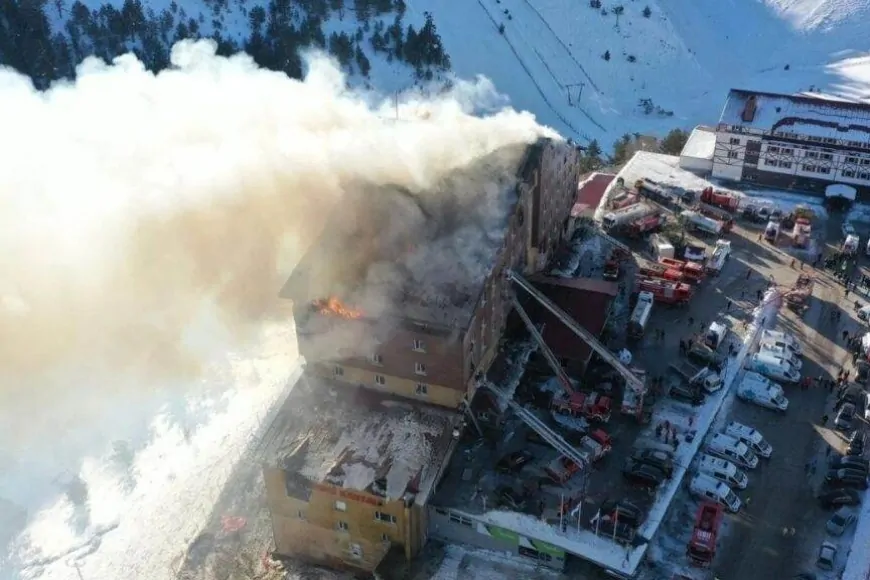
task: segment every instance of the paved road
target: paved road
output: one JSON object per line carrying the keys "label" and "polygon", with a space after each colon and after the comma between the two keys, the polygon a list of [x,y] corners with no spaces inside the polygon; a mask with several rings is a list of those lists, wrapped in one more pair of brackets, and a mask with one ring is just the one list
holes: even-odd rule
{"label": "paved road", "polygon": [[[790,578],[804,570],[808,557],[806,550],[814,550],[807,538],[816,538],[828,514],[819,508],[814,498],[814,489],[824,469],[825,434],[834,442],[837,437],[818,429],[830,395],[817,389],[805,391],[792,387],[788,393],[790,407],[785,417],[736,401],[729,418],[757,427],[773,446],[775,454],[750,473],[750,486],[741,496],[749,503],[732,521],[731,528],[720,548],[715,565],[716,576],[722,580],[735,580],[755,578]],[[847,355],[837,340],[844,326],[854,331],[856,325],[848,320],[849,300],[843,298],[842,288],[821,275],[816,287],[812,306],[802,319],[783,309],[778,328],[794,332],[800,336],[806,354],[803,373],[814,377],[824,373],[835,375]],[[789,285],[798,274],[788,267],[789,258],[774,258],[758,262],[755,267],[762,275],[774,275],[778,283]],[[834,240],[838,239],[840,222],[832,218],[828,225],[828,237]],[[830,310],[844,308],[843,323],[839,326],[830,321]],[[815,477],[807,475],[806,464],[816,458],[818,467]],[[795,528],[796,536],[783,536],[782,528]],[[753,250],[751,246],[742,250],[744,254]]]}

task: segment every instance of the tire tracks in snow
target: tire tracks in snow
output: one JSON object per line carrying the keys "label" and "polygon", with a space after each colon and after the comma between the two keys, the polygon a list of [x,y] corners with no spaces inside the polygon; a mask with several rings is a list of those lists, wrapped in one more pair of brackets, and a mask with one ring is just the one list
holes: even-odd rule
{"label": "tire tracks in snow", "polygon": [[[499,25],[485,5],[482,0],[477,0],[477,2],[490,20],[494,28],[499,35],[503,37],[508,46],[520,65],[527,75],[538,92],[553,114],[566,126],[570,129],[578,136],[584,139],[588,144],[592,139],[590,136],[576,128],[567,118],[559,112],[547,96],[546,93],[534,77],[534,76],[507,35],[507,31],[503,32],[499,32]],[[603,127],[593,121],[594,124],[603,130]],[[588,113],[580,109],[588,118]],[[556,82],[561,88],[561,83]]]}

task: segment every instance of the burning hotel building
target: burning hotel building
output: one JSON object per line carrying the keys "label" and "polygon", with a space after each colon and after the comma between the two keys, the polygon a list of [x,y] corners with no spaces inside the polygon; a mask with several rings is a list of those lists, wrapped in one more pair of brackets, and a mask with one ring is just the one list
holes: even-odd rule
{"label": "burning hotel building", "polygon": [[365,186],[335,210],[317,243],[307,252],[280,294],[293,302],[300,354],[306,359],[305,375],[290,395],[263,442],[266,487],[277,553],[336,567],[372,571],[393,548],[408,559],[417,554],[427,538],[426,504],[455,445],[454,431],[462,426],[461,407],[473,398],[478,380],[493,361],[512,304],[507,269],[529,275],[542,269],[569,230],[569,215],[574,202],[579,178],[578,151],[568,143],[542,139],[530,146],[500,151],[463,169],[424,193],[384,187],[371,192]]}

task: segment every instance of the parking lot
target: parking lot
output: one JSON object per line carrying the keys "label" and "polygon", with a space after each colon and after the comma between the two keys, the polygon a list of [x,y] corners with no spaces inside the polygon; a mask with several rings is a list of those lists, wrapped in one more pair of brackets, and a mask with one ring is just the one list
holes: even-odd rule
{"label": "parking lot", "polygon": [[[608,333],[607,344],[614,352],[627,347],[633,355],[632,364],[645,369],[650,379],[663,379],[665,392],[658,392],[653,419],[645,425],[619,413],[619,393],[615,394],[611,421],[601,426],[610,436],[612,448],[606,458],[558,485],[545,468],[560,455],[511,413],[495,441],[466,441],[459,471],[448,477],[439,495],[478,514],[494,509],[518,511],[548,522],[553,528],[594,530],[599,536],[610,536],[627,550],[647,541],[639,532],[655,533],[638,575],[646,580],[669,578],[677,572],[696,579],[789,578],[809,570],[824,578],[834,578],[843,569],[855,526],[836,538],[827,535],[825,525],[835,509],[823,509],[817,500],[830,460],[845,451],[845,435],[834,428],[836,393],[820,385],[816,378],[836,378],[841,368],[852,368],[841,332],[862,328],[854,313],[855,294],[846,297],[842,285],[826,272],[811,266],[818,251],[832,252],[842,242],[842,215],[830,217],[820,209],[813,223],[815,238],[806,252],[775,246],[762,239],[764,225],[738,220],[729,237],[733,253],[720,274],[703,280],[686,306],[668,306],[656,303],[642,339],[630,343],[624,333]],[[665,420],[675,430],[680,448],[694,440],[703,418],[718,410],[707,403],[697,406],[667,395],[669,382],[683,382],[671,367],[685,358],[679,344],[704,332],[712,322],[722,323],[728,332],[717,352],[728,360],[729,376],[736,375],[735,386],[742,378],[738,352],[752,330],[753,311],[770,285],[787,291],[803,272],[816,278],[810,306],[801,314],[783,306],[776,320],[765,320],[765,326],[796,335],[804,350],[802,376],[814,378],[810,387],[784,386],[789,405],[785,414],[739,401],[732,390],[724,398],[710,432],[719,432],[729,420],[757,428],[774,448],[773,455],[748,472],[749,487],[736,491],[743,504],[738,514],[726,514],[712,569],[689,568],[685,552],[699,504],[683,485],[665,515],[658,499],[667,483],[654,490],[630,484],[623,475],[625,461],[641,444],[665,445],[665,437],[656,435]],[[506,358],[516,368],[492,379],[503,383],[509,375],[514,382],[508,388],[518,400],[574,445],[582,436],[549,412],[549,400],[562,391],[545,361],[533,353],[534,343],[521,332],[510,341]],[[612,526],[599,529],[590,523],[604,501],[625,500],[640,508],[644,525],[633,539]],[[606,237],[592,243],[575,244],[561,275],[600,278],[609,247]],[[631,285],[636,270],[652,258],[645,243],[621,239],[632,248],[632,260],[624,265],[622,280]],[[832,573],[816,571],[815,562],[822,541],[832,541],[839,547]],[[571,578],[604,578],[601,569],[579,559],[568,559],[566,571]],[[498,460],[525,449],[531,459],[521,470],[498,472]],[[695,474],[695,462],[681,453],[677,467],[686,471],[685,483]],[[625,303],[611,324],[624,329],[632,305]],[[598,383],[591,377],[575,377],[584,391]],[[711,247],[717,236],[686,241]],[[863,426],[863,407],[858,422]]]}

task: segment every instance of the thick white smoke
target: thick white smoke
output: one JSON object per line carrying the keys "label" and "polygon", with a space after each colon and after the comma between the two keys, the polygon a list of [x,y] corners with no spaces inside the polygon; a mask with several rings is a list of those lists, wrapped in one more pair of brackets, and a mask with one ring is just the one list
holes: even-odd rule
{"label": "thick white smoke", "polygon": [[[247,344],[264,318],[276,316],[276,295],[300,253],[318,235],[327,217],[347,203],[361,203],[360,190],[374,196],[381,184],[413,192],[429,192],[457,170],[469,171],[480,159],[553,134],[535,123],[533,116],[506,109],[488,81],[461,82],[437,96],[406,95],[396,108],[392,99],[350,90],[343,75],[327,57],[309,56],[304,83],[258,68],[248,56],[216,57],[213,42],[181,42],[172,50],[172,69],[154,75],[129,54],[109,65],[94,59],[81,64],[77,80],[40,93],[14,71],[0,71],[0,420],[0,460],[20,485],[43,472],[28,472],[24,458],[47,450],[71,463],[103,452],[112,439],[126,439],[129,431],[147,429],[139,409],[168,389],[208,389],[196,380],[210,352]],[[22,505],[13,486],[0,484],[0,505]],[[41,488],[49,483],[33,481],[29,494]]]}

